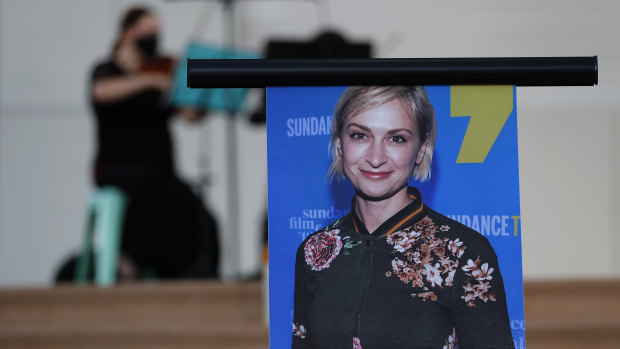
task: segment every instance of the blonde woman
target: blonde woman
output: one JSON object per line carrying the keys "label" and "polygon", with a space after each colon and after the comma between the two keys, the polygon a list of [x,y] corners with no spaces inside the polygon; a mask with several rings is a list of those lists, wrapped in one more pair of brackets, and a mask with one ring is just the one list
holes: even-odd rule
{"label": "blonde woman", "polygon": [[473,230],[434,211],[425,205],[418,189],[407,186],[411,178],[421,181],[429,179],[434,145],[437,133],[434,109],[423,86],[402,86],[382,87],[348,87],[338,101],[334,114],[331,142],[333,161],[327,178],[347,179],[353,184],[355,191],[350,214],[311,235],[299,247],[296,260],[293,348],[399,348],[513,348],[503,283],[494,251],[487,239]]}

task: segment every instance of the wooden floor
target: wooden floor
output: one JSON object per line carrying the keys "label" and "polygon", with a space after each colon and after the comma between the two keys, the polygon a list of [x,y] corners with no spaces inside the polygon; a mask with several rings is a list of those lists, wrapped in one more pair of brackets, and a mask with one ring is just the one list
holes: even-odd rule
{"label": "wooden floor", "polygon": [[0,348],[207,348],[256,349],[268,347],[268,329],[263,320],[260,283],[238,284],[207,283],[147,283],[119,286],[108,289],[98,289],[90,287],[62,287],[46,290],[0,290]]}
{"label": "wooden floor", "polygon": [[[0,348],[192,348],[253,349],[268,348],[268,329],[263,320],[262,291],[259,282],[244,283],[185,282],[181,283],[146,283],[121,285],[108,289],[99,289],[91,287],[64,286],[47,289],[20,289],[0,290]],[[527,348],[620,348],[620,281],[604,281],[528,282],[525,286],[525,303]]]}
{"label": "wooden floor", "polygon": [[620,280],[614,281],[575,281],[553,282],[529,282],[524,285],[526,339],[528,348],[564,348],[568,349],[577,348],[620,348]]}

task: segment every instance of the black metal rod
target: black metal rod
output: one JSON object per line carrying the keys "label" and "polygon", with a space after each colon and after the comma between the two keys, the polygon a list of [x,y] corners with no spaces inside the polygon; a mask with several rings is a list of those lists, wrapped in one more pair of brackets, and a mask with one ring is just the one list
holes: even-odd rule
{"label": "black metal rod", "polygon": [[485,84],[514,84],[518,86],[590,86],[598,84],[598,73],[597,56],[589,57],[527,57],[505,58],[429,58],[407,59],[378,59],[312,60],[228,59],[188,59],[188,88],[208,88],[225,87],[229,88],[279,86],[390,85],[440,85]]}

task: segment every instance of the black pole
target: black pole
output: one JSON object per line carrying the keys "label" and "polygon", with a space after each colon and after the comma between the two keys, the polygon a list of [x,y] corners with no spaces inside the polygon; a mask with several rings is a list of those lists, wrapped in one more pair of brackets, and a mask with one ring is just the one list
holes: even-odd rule
{"label": "black pole", "polygon": [[379,59],[309,60],[303,59],[287,60],[254,59],[242,60],[226,59],[220,60],[188,59],[188,87],[193,88],[291,86],[378,85],[447,85],[470,84],[514,84],[518,86],[590,86],[598,84],[598,73],[597,56],[589,57],[527,57],[505,58],[429,58],[407,59]]}

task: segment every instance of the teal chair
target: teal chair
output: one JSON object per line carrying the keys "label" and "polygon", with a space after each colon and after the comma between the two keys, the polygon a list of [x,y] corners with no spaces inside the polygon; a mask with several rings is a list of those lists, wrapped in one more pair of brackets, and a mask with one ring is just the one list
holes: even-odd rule
{"label": "teal chair", "polygon": [[117,271],[124,216],[127,204],[126,195],[119,189],[115,187],[101,187],[95,191],[88,204],[87,220],[82,250],[76,265],[75,282],[85,284],[88,280],[88,274],[91,264],[91,256],[94,256],[94,281],[97,286],[106,287],[116,284],[117,278]]}

